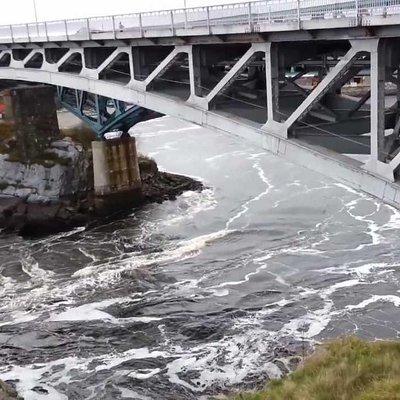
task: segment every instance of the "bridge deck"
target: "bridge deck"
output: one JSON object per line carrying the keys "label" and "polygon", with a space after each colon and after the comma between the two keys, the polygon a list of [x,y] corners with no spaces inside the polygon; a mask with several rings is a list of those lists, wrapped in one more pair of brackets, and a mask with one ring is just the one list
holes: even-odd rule
{"label": "bridge deck", "polygon": [[285,32],[316,29],[329,30],[337,28],[366,27],[400,24],[400,2],[396,0],[298,0],[270,0],[192,8],[90,18],[0,26],[0,44],[27,43],[42,43],[46,42],[129,39],[181,37],[278,32]]}

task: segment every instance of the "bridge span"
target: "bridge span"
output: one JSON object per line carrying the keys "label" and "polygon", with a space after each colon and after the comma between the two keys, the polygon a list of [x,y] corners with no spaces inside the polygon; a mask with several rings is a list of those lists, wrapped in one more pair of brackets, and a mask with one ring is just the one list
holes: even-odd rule
{"label": "bridge span", "polygon": [[400,206],[399,168],[400,164],[400,89],[400,0],[364,0],[346,1],[315,0],[281,1],[272,0],[228,5],[66,21],[46,22],[0,27],[0,79],[45,83],[69,89],[83,91],[129,103],[241,137],[290,161],[336,179],[396,206]]}

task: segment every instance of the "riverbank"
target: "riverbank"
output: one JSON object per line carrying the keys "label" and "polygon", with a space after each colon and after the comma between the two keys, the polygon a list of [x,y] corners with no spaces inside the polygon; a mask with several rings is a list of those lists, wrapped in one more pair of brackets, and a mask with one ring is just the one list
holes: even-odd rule
{"label": "riverbank", "polygon": [[264,390],[251,393],[243,393],[233,396],[232,400],[365,400],[393,400],[400,399],[400,342],[394,341],[380,341],[372,342],[364,341],[354,337],[350,337],[333,341],[319,347],[312,356],[305,360],[298,369],[284,378],[269,382]]}
{"label": "riverbank", "polygon": [[131,193],[127,193],[119,199],[114,199],[110,202],[101,203],[94,196],[92,187],[87,188],[84,194],[73,199],[62,199],[38,201],[33,202],[29,199],[33,195],[23,196],[18,195],[23,189],[13,195],[0,197],[0,228],[6,233],[14,232],[22,236],[35,237],[55,233],[90,224],[95,223],[99,217],[110,216],[117,216],[121,213],[129,212],[134,208],[142,207],[146,204],[154,202],[160,203],[167,200],[173,200],[186,191],[200,191],[204,187],[201,183],[189,177],[159,171],[156,162],[146,157],[139,156],[139,166],[142,184],[141,194],[135,194],[135,200],[131,201],[129,197]]}

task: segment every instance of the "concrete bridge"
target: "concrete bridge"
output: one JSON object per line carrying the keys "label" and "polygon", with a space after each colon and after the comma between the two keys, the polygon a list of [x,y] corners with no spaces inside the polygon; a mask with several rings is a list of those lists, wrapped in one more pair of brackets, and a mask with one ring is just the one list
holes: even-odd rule
{"label": "concrete bridge", "polygon": [[[24,24],[0,27],[0,79],[43,83],[87,92],[130,103],[241,137],[288,160],[336,179],[396,206],[400,206],[400,191],[398,172],[400,164],[400,93],[398,89],[400,56],[400,0],[371,0],[337,1],[308,0],[288,1],[272,0],[236,4],[96,18]],[[353,81],[360,81],[362,75],[363,85],[355,85]]]}

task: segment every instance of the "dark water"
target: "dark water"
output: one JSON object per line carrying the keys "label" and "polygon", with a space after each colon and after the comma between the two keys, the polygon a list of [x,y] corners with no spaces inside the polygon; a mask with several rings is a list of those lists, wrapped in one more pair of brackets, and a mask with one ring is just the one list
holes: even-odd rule
{"label": "dark water", "polygon": [[210,187],[202,193],[187,193],[174,202],[151,205],[131,217],[86,231],[80,230],[35,241],[25,241],[16,237],[1,237],[0,242],[0,379],[16,380],[18,391],[28,399],[197,399],[237,387],[252,387],[293,367],[296,357],[318,341],[345,333],[370,338],[398,338],[400,328],[399,239],[400,213],[392,208],[311,172],[294,166],[235,139],[164,117],[136,128],[141,151],[150,154],[167,170],[199,177]]}

